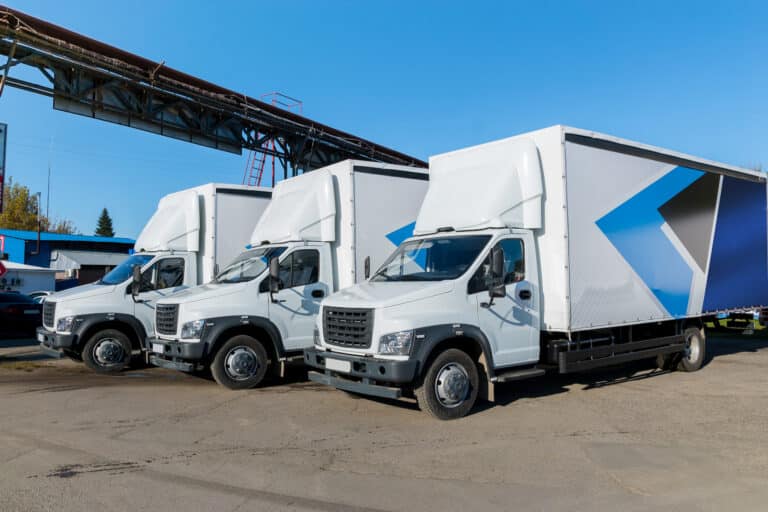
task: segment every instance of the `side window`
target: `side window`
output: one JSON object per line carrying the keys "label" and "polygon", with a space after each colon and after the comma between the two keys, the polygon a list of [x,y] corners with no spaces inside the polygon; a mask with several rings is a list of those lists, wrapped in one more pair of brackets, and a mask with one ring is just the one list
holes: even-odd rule
{"label": "side window", "polygon": [[158,273],[156,283],[156,289],[163,289],[177,287],[182,285],[184,281],[184,265],[185,263],[183,258],[166,258],[158,262]]}
{"label": "side window", "polygon": [[304,286],[318,282],[319,272],[319,252],[315,250],[301,250],[293,253],[293,257],[291,273],[291,287]]}
{"label": "side window", "polygon": [[[524,280],[525,276],[524,259],[524,248],[522,240],[518,239],[506,239],[498,242],[504,252],[505,267],[504,284],[510,284]],[[488,290],[490,277],[490,264],[489,257],[486,258],[469,281],[468,286],[468,294],[472,294]]]}
{"label": "side window", "polygon": [[143,292],[176,287],[182,285],[184,280],[184,258],[165,258],[154,264],[148,269],[143,272],[142,277],[141,291]]}
{"label": "side window", "polygon": [[[279,272],[280,286],[281,289],[303,286],[318,282],[319,276],[319,252],[316,250],[299,250],[290,254],[280,262]],[[264,293],[269,291],[268,282],[268,277],[260,283],[259,291]]]}
{"label": "side window", "polygon": [[505,267],[505,273],[504,284],[510,284],[524,280],[525,276],[524,259],[524,249],[522,240],[518,239],[505,239],[500,242],[501,246],[504,251]]}

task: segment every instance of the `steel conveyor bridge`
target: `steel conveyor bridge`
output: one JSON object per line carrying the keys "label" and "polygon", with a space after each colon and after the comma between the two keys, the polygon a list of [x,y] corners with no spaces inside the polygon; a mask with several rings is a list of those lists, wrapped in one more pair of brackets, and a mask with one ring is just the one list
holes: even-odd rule
{"label": "steel conveyor bridge", "polygon": [[[282,165],[286,177],[351,158],[426,168],[426,162],[293,113],[165,66],[164,62],[154,62],[4,6],[0,6],[0,54],[7,58],[0,57],[0,94],[8,86],[51,97],[55,109],[123,125],[241,155],[243,149],[252,150],[276,157]],[[40,81],[34,82],[18,78],[16,71],[22,66],[39,71]],[[264,144],[272,138],[276,144]]]}

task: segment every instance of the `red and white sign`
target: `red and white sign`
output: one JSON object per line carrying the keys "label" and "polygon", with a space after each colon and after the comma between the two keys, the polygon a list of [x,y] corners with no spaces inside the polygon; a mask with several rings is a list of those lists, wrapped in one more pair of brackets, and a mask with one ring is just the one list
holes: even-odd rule
{"label": "red and white sign", "polygon": [[1,260],[0,263],[0,277],[2,277],[7,271],[6,267],[3,264]]}

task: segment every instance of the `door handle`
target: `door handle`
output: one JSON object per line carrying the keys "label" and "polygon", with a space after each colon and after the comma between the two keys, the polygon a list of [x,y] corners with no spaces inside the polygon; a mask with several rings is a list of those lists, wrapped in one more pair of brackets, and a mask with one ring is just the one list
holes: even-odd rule
{"label": "door handle", "polygon": [[325,294],[323,290],[317,289],[316,289],[311,292],[311,296],[314,298],[320,298],[324,297]]}
{"label": "door handle", "polygon": [[518,294],[519,298],[523,300],[530,300],[532,296],[532,292],[529,290],[520,290]]}

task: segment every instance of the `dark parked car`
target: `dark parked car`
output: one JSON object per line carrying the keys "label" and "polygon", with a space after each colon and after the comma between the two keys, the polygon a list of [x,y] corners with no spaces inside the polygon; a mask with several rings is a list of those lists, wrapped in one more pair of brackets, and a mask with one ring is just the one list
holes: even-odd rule
{"label": "dark parked car", "polygon": [[11,292],[0,292],[0,336],[23,335],[27,336],[34,335],[36,327],[40,326],[42,322],[42,305],[37,303],[31,298],[23,294]]}

